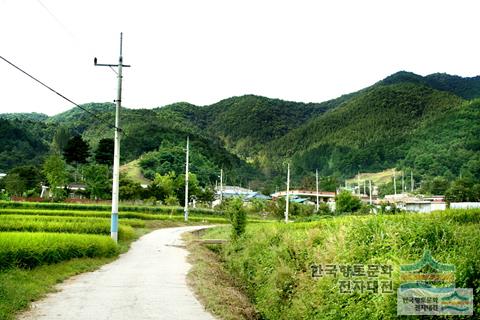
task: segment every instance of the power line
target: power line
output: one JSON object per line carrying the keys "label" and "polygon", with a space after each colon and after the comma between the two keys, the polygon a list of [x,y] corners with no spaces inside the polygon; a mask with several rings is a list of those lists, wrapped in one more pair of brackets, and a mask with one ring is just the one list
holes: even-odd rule
{"label": "power line", "polygon": [[122,131],[122,129],[111,124],[107,122],[98,116],[96,113],[92,112],[78,104],[73,101],[62,94],[55,90],[24,70],[8,60],[2,56],[0,56],[0,58],[6,62],[13,67],[29,77],[46,88],[53,92],[59,96],[77,107],[93,116],[103,123],[107,124],[110,128],[114,128],[120,130],[118,131]]}
{"label": "power line", "polygon": [[49,8],[45,6],[45,5],[42,1],[38,0],[37,1],[43,8],[55,21],[70,37],[75,38],[75,37],[72,33],[61,21]]}

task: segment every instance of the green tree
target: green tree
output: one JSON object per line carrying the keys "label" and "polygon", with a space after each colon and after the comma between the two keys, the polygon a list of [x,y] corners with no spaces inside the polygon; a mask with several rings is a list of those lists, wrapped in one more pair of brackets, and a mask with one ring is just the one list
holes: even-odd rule
{"label": "green tree", "polygon": [[64,155],[66,162],[70,164],[73,163],[81,164],[86,163],[89,156],[89,147],[87,143],[83,140],[81,136],[77,135],[70,139],[64,149],[63,155]]}
{"label": "green tree", "polygon": [[475,184],[473,179],[469,178],[459,178],[453,181],[451,185],[448,189],[445,194],[445,198],[447,202],[463,202],[476,201],[480,201],[480,184]]}
{"label": "green tree", "polygon": [[212,203],[210,202],[214,201],[215,193],[212,187],[206,187],[204,188],[200,188],[200,190],[197,194],[197,200],[201,202],[208,203]]}
{"label": "green tree", "polygon": [[103,199],[108,198],[111,190],[111,181],[109,175],[109,170],[107,165],[90,164],[83,167],[84,180],[87,187],[87,192],[89,192],[91,198],[96,199]]}
{"label": "green tree", "polygon": [[286,202],[284,197],[282,197],[274,201],[271,201],[267,202],[266,212],[273,217],[280,219],[284,218],[284,215],[286,206]]}
{"label": "green tree", "polygon": [[358,211],[362,207],[362,203],[360,199],[352,194],[351,192],[344,190],[335,197],[336,205],[336,211],[338,214],[347,213],[352,213]]}
{"label": "green tree", "polygon": [[96,162],[100,164],[106,164],[110,166],[114,165],[113,164],[114,142],[114,140],[109,138],[105,138],[107,139],[101,139],[94,153],[94,157]]}
{"label": "green tree", "polygon": [[153,182],[149,186],[147,191],[150,197],[154,197],[158,200],[164,201],[167,197],[176,195],[175,194],[176,185],[175,180],[175,174],[173,171],[163,175],[157,173]]}
{"label": "green tree", "polygon": [[37,166],[29,165],[21,166],[16,167],[9,171],[9,174],[18,174],[25,184],[25,191],[33,191],[39,193],[41,184],[45,177],[42,174],[41,170]]}
{"label": "green tree", "polygon": [[4,178],[5,190],[6,190],[8,194],[15,196],[22,196],[23,193],[27,190],[26,187],[26,183],[25,179],[21,177],[18,173],[10,173]]}
{"label": "green tree", "polygon": [[233,240],[236,240],[245,232],[247,220],[247,214],[245,208],[243,207],[243,203],[242,199],[238,198],[233,198],[228,200],[227,205],[226,213],[231,223],[232,227],[232,232],[231,236]]}
{"label": "green tree", "polygon": [[171,195],[167,197],[166,197],[164,201],[165,205],[170,206],[178,206],[179,204],[179,202],[176,196],[175,195]]}
{"label": "green tree", "polygon": [[123,175],[120,176],[119,187],[119,198],[123,200],[137,200],[142,199],[145,192],[145,189],[141,187],[140,183],[137,183],[127,177]]}
{"label": "green tree", "polygon": [[70,138],[70,133],[68,129],[62,126],[58,127],[53,138],[52,144],[54,151],[58,152],[59,153],[63,153],[64,150],[67,145]]}
{"label": "green tree", "polygon": [[[181,174],[176,178],[175,183],[175,194],[179,200],[182,207],[185,203],[185,174]],[[189,181],[188,188],[189,202],[201,192],[196,174],[192,173],[189,173]]]}
{"label": "green tree", "polygon": [[63,199],[66,195],[65,186],[67,182],[67,177],[66,164],[62,157],[56,154],[52,154],[46,158],[43,167],[43,172],[45,175],[50,187],[50,189],[55,199]]}

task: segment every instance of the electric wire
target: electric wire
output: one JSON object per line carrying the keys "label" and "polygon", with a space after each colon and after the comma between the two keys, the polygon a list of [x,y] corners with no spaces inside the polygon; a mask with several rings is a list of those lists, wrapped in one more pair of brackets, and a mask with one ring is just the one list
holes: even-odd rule
{"label": "electric wire", "polygon": [[56,94],[67,101],[79,108],[85,112],[91,115],[100,121],[106,124],[111,128],[117,129],[117,130],[121,132],[122,130],[121,128],[111,124],[107,122],[103,119],[98,116],[99,115],[87,109],[76,103],[70,99],[52,88],[37,78],[27,72],[7,59],[0,55],[0,59],[4,60],[7,63],[27,76],[43,86]]}

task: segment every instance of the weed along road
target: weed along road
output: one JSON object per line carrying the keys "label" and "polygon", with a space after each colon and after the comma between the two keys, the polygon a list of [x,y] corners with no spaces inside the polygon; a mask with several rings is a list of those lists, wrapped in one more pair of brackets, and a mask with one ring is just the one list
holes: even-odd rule
{"label": "weed along road", "polygon": [[117,320],[126,319],[130,320],[155,319],[214,319],[195,298],[186,283],[186,275],[190,266],[186,261],[187,251],[182,247],[181,234],[185,232],[202,228],[203,227],[185,227],[160,229],[147,234],[131,245],[130,250],[115,261],[94,272],[83,274],[70,279],[58,287],[59,291],[49,295],[44,299],[33,304],[31,310],[21,315],[18,319],[55,319],[84,320],[88,319],[97,320]]}

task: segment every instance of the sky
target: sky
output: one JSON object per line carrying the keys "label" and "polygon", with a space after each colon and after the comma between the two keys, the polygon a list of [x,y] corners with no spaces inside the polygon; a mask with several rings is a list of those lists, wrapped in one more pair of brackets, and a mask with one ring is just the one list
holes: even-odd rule
{"label": "sky", "polygon": [[[380,0],[315,0],[272,0],[174,0],[138,1],[108,0],[97,1],[27,0],[0,0],[0,55],[22,68],[78,104],[93,102],[114,102],[117,88],[116,74],[110,68],[93,66],[94,56],[101,63],[117,64],[118,60],[120,31],[124,34],[123,56],[124,63],[132,66],[124,69],[122,105],[129,108],[152,108],[183,101],[199,105],[208,105],[229,97],[251,94],[302,102],[321,102],[364,88],[402,69],[422,75],[441,72],[468,77],[480,75],[480,46],[477,24],[480,1]],[[39,112],[52,115],[71,109],[73,105],[44,88],[0,59],[0,112]]]}

